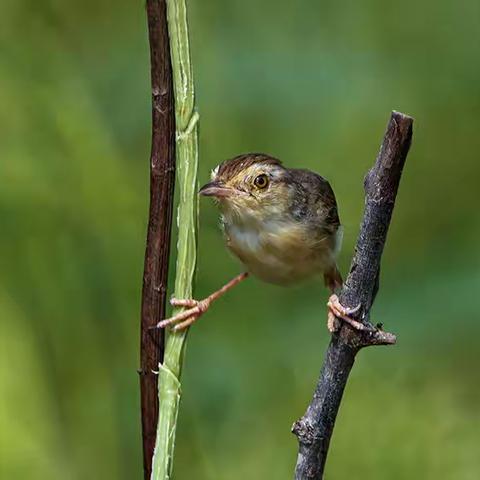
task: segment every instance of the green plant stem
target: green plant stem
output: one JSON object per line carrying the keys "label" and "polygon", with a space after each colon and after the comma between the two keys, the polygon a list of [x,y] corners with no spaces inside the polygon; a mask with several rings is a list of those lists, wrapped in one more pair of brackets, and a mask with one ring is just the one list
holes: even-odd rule
{"label": "green plant stem", "polygon": [[[190,60],[186,6],[185,0],[167,0],[167,17],[172,66],[175,107],[176,130],[177,184],[179,191],[179,201],[177,217],[178,233],[175,291],[175,298],[192,298],[192,285],[196,262],[197,193],[198,137],[198,115],[194,108],[194,92],[192,70]],[[171,476],[176,427],[180,396],[180,378],[187,331],[174,332],[168,331],[163,364],[159,366],[159,400],[160,408],[151,480],[167,480]]]}

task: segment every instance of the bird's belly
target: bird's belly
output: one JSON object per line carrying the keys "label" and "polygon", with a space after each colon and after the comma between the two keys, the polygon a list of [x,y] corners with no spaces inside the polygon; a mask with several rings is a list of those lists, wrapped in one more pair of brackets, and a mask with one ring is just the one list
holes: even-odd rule
{"label": "bird's belly", "polygon": [[312,276],[321,273],[328,268],[332,261],[332,252],[325,241],[324,246],[317,242],[313,245],[308,241],[308,237],[300,227],[284,227],[268,228],[263,224],[261,229],[232,227],[226,229],[228,247],[240,260],[247,268],[250,273],[269,283],[284,285],[295,283]]}

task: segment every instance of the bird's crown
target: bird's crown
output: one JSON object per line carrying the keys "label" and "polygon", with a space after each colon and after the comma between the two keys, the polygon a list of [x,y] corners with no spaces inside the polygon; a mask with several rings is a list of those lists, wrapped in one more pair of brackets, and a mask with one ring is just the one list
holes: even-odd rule
{"label": "bird's crown", "polygon": [[259,166],[268,168],[270,166],[281,166],[281,161],[278,159],[267,154],[261,153],[248,153],[246,154],[239,155],[223,162],[213,169],[211,174],[212,180],[230,181],[247,170],[254,166]]}

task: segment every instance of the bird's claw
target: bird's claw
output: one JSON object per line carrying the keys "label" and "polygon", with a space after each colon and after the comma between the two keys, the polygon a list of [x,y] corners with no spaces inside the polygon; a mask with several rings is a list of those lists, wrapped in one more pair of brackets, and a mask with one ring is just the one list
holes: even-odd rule
{"label": "bird's claw", "polygon": [[192,308],[198,305],[199,301],[192,299],[179,299],[172,297],[170,300],[170,304],[174,307],[185,307]]}
{"label": "bird's claw", "polygon": [[327,303],[328,309],[327,327],[330,332],[333,333],[339,330],[341,324],[340,319],[347,323],[355,329],[361,331],[369,331],[370,329],[368,326],[352,318],[351,315],[357,312],[361,306],[360,304],[354,308],[345,308],[340,302],[337,295],[333,294],[330,297]]}
{"label": "bird's claw", "polygon": [[186,308],[186,309],[167,319],[164,319],[154,326],[150,327],[150,329],[164,328],[173,324],[172,330],[177,331],[184,330],[192,324],[209,309],[211,303],[220,297],[240,282],[248,277],[248,273],[244,272],[234,278],[218,290],[214,292],[207,297],[200,301],[192,299],[183,299],[171,298],[170,303],[173,307],[182,308]]}
{"label": "bird's claw", "polygon": [[192,324],[204,313],[208,310],[211,302],[207,299],[199,301],[192,299],[180,299],[172,298],[170,301],[171,305],[175,307],[187,307],[187,309],[169,318],[162,320],[154,328],[164,328],[173,324],[172,330],[177,331],[184,330]]}

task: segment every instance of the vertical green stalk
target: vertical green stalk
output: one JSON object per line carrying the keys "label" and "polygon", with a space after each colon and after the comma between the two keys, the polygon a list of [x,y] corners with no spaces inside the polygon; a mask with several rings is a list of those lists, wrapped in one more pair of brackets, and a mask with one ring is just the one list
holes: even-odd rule
{"label": "vertical green stalk", "polygon": [[[198,114],[194,108],[194,90],[189,48],[188,30],[185,0],[166,0],[168,28],[172,63],[176,126],[177,184],[179,191],[179,201],[177,217],[178,235],[175,292],[176,298],[192,298],[192,284],[196,261],[197,193],[198,137]],[[171,476],[176,427],[180,396],[180,379],[186,335],[186,331],[174,332],[168,331],[163,364],[159,366],[159,401],[160,407],[155,448],[152,467],[152,480],[167,480]]]}

